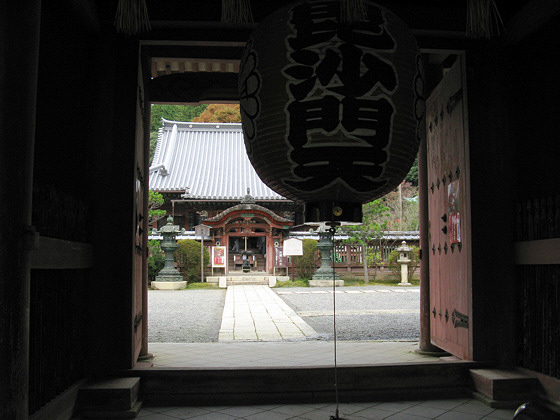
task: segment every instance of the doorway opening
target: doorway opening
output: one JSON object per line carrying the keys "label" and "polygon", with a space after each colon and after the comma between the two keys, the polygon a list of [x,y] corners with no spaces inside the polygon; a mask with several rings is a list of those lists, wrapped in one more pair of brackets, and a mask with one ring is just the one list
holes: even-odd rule
{"label": "doorway opening", "polygon": [[[211,234],[203,240],[210,256],[214,246],[227,247],[227,270],[223,274],[247,276],[243,269],[243,251],[250,252],[249,282],[255,282],[257,277],[281,277],[285,286],[290,284],[291,266],[277,267],[271,264],[277,249],[287,237],[294,236],[316,243],[319,235],[306,229],[288,233],[289,229],[300,216],[298,207],[285,199],[255,199],[250,192],[258,192],[261,187],[242,188],[243,197],[210,200],[210,193],[199,192],[199,186],[189,181],[178,181],[177,185],[163,192],[167,200],[160,208],[172,213],[175,224],[186,231],[177,238],[201,241],[192,228],[202,223],[211,227]],[[390,345],[400,346],[402,356],[406,355],[418,339],[419,295],[418,285],[407,290],[395,286],[373,283],[336,290],[339,304],[339,337],[350,345],[363,347],[365,353],[375,355],[368,346],[382,345],[391,353],[395,353],[395,349],[388,350]],[[220,343],[220,338],[225,336],[226,324],[224,312],[227,305],[227,291],[214,285],[213,289],[180,291],[174,292],[149,290],[149,343],[151,352],[160,353],[166,351],[164,343]],[[334,292],[328,288],[305,288],[283,287],[270,289],[277,299],[270,304],[282,303],[291,311],[290,315],[301,320],[300,330],[307,331],[298,337],[290,335],[266,337],[263,332],[253,339],[226,340],[240,346],[253,344],[323,346],[333,338],[331,301]],[[189,167],[179,159],[181,151],[186,150],[196,153],[196,147],[181,146],[180,142],[193,140],[187,137],[188,130],[210,130],[216,137],[220,130],[229,130],[228,123],[175,122],[163,117],[167,128],[158,127],[161,142],[155,146],[155,159],[151,165],[150,175],[158,182],[167,182],[182,173],[177,167]],[[359,269],[363,269],[361,252],[357,246],[341,242],[336,248],[337,263],[348,282],[359,282]],[[174,159],[163,157],[162,150],[170,150],[170,146],[163,141],[168,130],[170,138],[176,129],[175,152]],[[388,258],[390,251],[400,245],[394,234],[392,239],[386,241],[383,249],[374,250]],[[228,160],[216,167],[239,169],[247,166],[233,162],[236,154],[220,154]],[[211,268],[209,263],[204,283],[193,284],[196,288],[207,286]],[[246,303],[259,293],[255,291],[248,291],[242,298]],[[202,168],[199,173],[193,172],[203,186],[212,184],[200,175]],[[209,150],[204,155],[207,164],[213,167],[211,154]],[[185,158],[187,162],[197,162],[196,156]],[[318,358],[314,363],[325,363],[325,358]],[[251,195],[255,202],[247,202],[247,195]],[[243,179],[238,173],[229,178]],[[230,187],[234,190],[239,186],[232,183]],[[239,354],[248,354],[241,347]],[[226,193],[225,197],[233,197],[233,193]],[[412,235],[408,240],[411,245],[414,239]],[[193,362],[188,356],[183,361]],[[218,152],[224,148],[214,147]],[[392,197],[399,197],[396,191]]]}
{"label": "doorway opening", "polygon": [[[348,308],[342,309],[338,316],[352,324],[351,317],[362,317],[364,324],[372,326],[384,325],[386,335],[382,338],[370,336],[374,340],[384,340],[388,342],[399,342],[398,331],[404,324],[409,325],[410,319],[415,326],[408,327],[408,334],[402,342],[408,340],[415,345],[419,337],[420,314],[419,310],[420,288],[405,289],[391,288],[387,291],[381,287],[369,286],[371,290],[358,290],[349,288],[345,291],[309,290],[305,291],[282,289],[276,289],[276,294],[290,307],[319,329],[325,324],[332,324],[332,312],[330,308],[324,308],[314,311],[306,307],[304,301],[305,295],[322,300],[336,292],[337,296],[343,292],[348,299]],[[268,257],[267,252],[262,253],[261,248],[264,242],[265,250],[275,241],[274,237],[266,237],[266,228],[254,226],[250,233],[223,225],[221,231],[214,235],[214,243],[227,247],[229,253],[228,265],[232,271],[242,267],[235,259],[236,252],[247,251],[259,252],[264,258]],[[390,302],[389,296],[415,296],[414,302],[411,307],[400,308],[388,303],[389,307],[360,307],[355,302],[358,295],[365,297],[384,296],[379,302]],[[432,89],[442,77],[454,52],[441,52],[441,54],[433,52],[424,56],[432,68],[438,68],[438,72],[430,72]],[[201,223],[228,209],[216,205],[212,206],[208,200],[199,199],[192,201],[206,206],[207,210],[188,209],[189,214],[182,219],[188,221],[196,220]],[[177,212],[180,207],[190,205],[188,200],[194,186],[184,185],[185,191],[180,194],[176,193],[173,211]],[[278,213],[297,222],[297,209],[290,208],[285,201],[271,202],[280,206]],[[403,198],[401,194],[400,217],[393,220],[395,226],[403,226]],[[328,333],[319,333],[309,341],[328,341]],[[231,91],[226,89],[228,93],[224,94],[225,102],[231,102]],[[346,336],[342,333],[344,322],[338,323],[343,340]],[[261,262],[256,262],[256,267],[266,266],[266,259]],[[403,197],[413,203],[418,197]],[[225,205],[232,207],[237,204],[232,200]],[[346,338],[350,341],[358,341],[349,334]],[[223,307],[218,304],[218,312],[225,307],[225,295]],[[154,314],[150,313],[150,321],[154,321]],[[199,310],[194,318],[201,318]],[[338,303],[344,303],[343,299],[339,298]],[[197,105],[202,102],[193,100]],[[233,262],[229,261],[233,253]],[[346,258],[350,260],[350,253]],[[149,331],[154,327],[150,325]],[[402,321],[406,318],[407,322]]]}

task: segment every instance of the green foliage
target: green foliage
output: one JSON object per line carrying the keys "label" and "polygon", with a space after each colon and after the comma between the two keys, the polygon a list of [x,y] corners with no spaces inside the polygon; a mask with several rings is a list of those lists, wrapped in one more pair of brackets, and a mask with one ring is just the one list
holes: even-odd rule
{"label": "green foliage", "polygon": [[163,195],[159,193],[149,189],[148,212],[148,225],[150,226],[156,221],[164,217],[166,213],[166,210],[161,210],[157,209],[164,203]]}
{"label": "green foliage", "polygon": [[279,288],[288,287],[288,288],[293,287],[307,287],[309,286],[308,279],[296,279],[293,281],[279,281],[277,282],[275,287]]}
{"label": "green foliage", "polygon": [[155,191],[151,190],[149,190],[149,202],[152,206],[152,208],[155,208],[161,206],[164,202],[164,200],[163,195]]}
{"label": "green foliage", "polygon": [[368,247],[366,253],[367,251],[366,259],[368,268],[372,269],[371,273],[373,277],[373,281],[377,280],[376,279],[377,273],[382,264],[382,257],[380,251],[376,251],[376,250]]}
{"label": "green foliage", "polygon": [[312,239],[303,239],[303,255],[294,257],[294,266],[300,279],[311,279],[317,268],[316,259],[317,241]]}
{"label": "green foliage", "polygon": [[151,107],[151,111],[150,132],[158,131],[161,125],[161,120],[162,118],[173,121],[183,121],[185,122],[192,121],[202,113],[209,106],[206,104],[196,106],[186,105],[153,104]]}
{"label": "green foliage", "polygon": [[340,228],[340,233],[346,234],[349,237],[342,242],[345,243],[355,245],[367,245],[370,241],[379,240],[383,237],[384,231],[388,230],[387,219],[390,215],[389,208],[384,205],[382,201],[378,199],[363,205],[363,223],[360,225],[350,225]]}
{"label": "green foliage", "polygon": [[363,225],[366,230],[376,232],[374,235],[378,236],[380,231],[381,232],[389,230],[388,225],[391,218],[391,210],[382,199],[378,199],[364,204],[362,208],[363,216]]}
{"label": "green foliage", "polygon": [[159,272],[163,269],[164,265],[164,253],[160,246],[160,240],[148,240],[148,279],[150,282],[155,280],[155,278]]}
{"label": "green foliage", "polygon": [[150,166],[154,157],[157,144],[158,136],[158,131],[153,131],[151,132],[150,133],[150,149],[149,160]]}
{"label": "green foliage", "polygon": [[[186,239],[188,240],[181,240],[177,242],[179,246],[176,251],[174,256],[176,260],[182,268],[181,271],[184,279],[188,282],[198,282],[202,279],[200,278],[201,268],[201,244],[194,240]],[[205,268],[210,259],[208,250],[204,247],[203,254],[203,262]]]}
{"label": "green foliage", "polygon": [[205,283],[200,282],[196,282],[188,284],[186,289],[191,290],[203,290],[207,289],[214,290],[219,289],[221,288],[217,285],[212,283],[203,282]]}
{"label": "green foliage", "polygon": [[403,182],[400,187],[380,198],[363,206],[363,216],[364,224],[374,228],[378,225],[381,231],[388,231],[399,230],[410,231],[418,230],[419,209],[418,204],[418,187],[413,185],[409,182]]}
{"label": "green foliage", "polygon": [[[408,266],[408,278],[411,279],[414,274],[420,263],[419,254],[419,247],[413,246],[409,256],[411,261]],[[399,251],[393,250],[389,256],[388,263],[388,267],[392,272],[396,278],[400,279],[401,272],[401,268],[400,263],[396,262],[399,258]]]}
{"label": "green foliage", "polygon": [[381,254],[380,251],[375,251],[377,250],[368,247],[367,250],[367,263],[368,267],[375,269],[377,269],[381,266],[382,262]]}
{"label": "green foliage", "polygon": [[197,105],[199,106],[183,105],[152,104],[151,108],[150,131],[150,165],[154,155],[158,137],[158,133],[161,123],[162,118],[173,121],[186,121],[184,122],[192,121],[202,113],[208,106],[207,104]]}
{"label": "green foliage", "polygon": [[417,156],[409,172],[405,178],[405,181],[411,183],[411,185],[418,187],[418,160]]}

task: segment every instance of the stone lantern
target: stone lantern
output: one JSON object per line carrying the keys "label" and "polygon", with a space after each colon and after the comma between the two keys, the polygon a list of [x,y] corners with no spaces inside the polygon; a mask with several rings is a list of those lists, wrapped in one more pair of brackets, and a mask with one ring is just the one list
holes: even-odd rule
{"label": "stone lantern", "polygon": [[396,261],[401,264],[401,281],[398,286],[411,286],[412,284],[408,282],[408,266],[411,261],[410,256],[411,251],[412,253],[412,248],[406,245],[406,241],[402,241],[402,245],[395,250],[399,253],[399,259]]}
{"label": "stone lantern", "polygon": [[178,225],[173,225],[173,217],[169,216],[167,219],[167,224],[160,229],[153,232],[156,234],[161,234],[163,238],[161,243],[161,247],[165,255],[164,259],[165,263],[164,268],[160,271],[156,277],[156,281],[151,282],[152,288],[159,289],[177,290],[186,288],[187,282],[183,280],[183,278],[179,272],[174,266],[174,254],[178,246],[176,236],[185,232],[185,229],[180,229]]}
{"label": "stone lantern", "polygon": [[318,229],[319,239],[317,246],[321,254],[321,266],[313,275],[311,280],[309,280],[309,286],[315,287],[334,286],[344,286],[344,282],[331,266],[331,252],[334,248],[334,243],[332,239],[333,235],[331,231],[326,229],[326,227],[322,226]]}

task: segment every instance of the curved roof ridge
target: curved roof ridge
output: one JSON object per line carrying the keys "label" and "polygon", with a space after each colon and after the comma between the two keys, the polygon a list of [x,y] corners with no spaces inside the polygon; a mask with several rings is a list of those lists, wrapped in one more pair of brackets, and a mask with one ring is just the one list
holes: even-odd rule
{"label": "curved roof ridge", "polygon": [[198,129],[202,129],[206,131],[214,131],[218,130],[223,131],[232,131],[230,130],[241,131],[242,129],[242,123],[231,123],[209,122],[180,121],[168,120],[162,117],[162,127],[168,125],[177,125],[179,129],[190,129],[194,130]]}
{"label": "curved roof ridge", "polygon": [[206,220],[207,222],[211,222],[218,221],[222,219],[227,215],[234,212],[239,211],[253,210],[258,211],[262,211],[272,216],[273,220],[278,222],[289,223],[293,223],[293,221],[282,217],[273,211],[265,207],[261,206],[257,204],[237,204],[219,213],[215,216]]}

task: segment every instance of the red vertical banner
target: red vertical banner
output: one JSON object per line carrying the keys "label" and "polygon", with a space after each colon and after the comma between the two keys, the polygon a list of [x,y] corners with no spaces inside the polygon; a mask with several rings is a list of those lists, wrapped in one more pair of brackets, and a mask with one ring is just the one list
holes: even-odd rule
{"label": "red vertical banner", "polygon": [[461,225],[460,220],[460,181],[456,180],[448,184],[448,206],[449,228],[448,232],[450,244],[461,243],[461,234],[460,230]]}
{"label": "red vertical banner", "polygon": [[212,247],[212,267],[223,267],[223,269],[226,265],[226,247],[222,246],[216,246]]}

